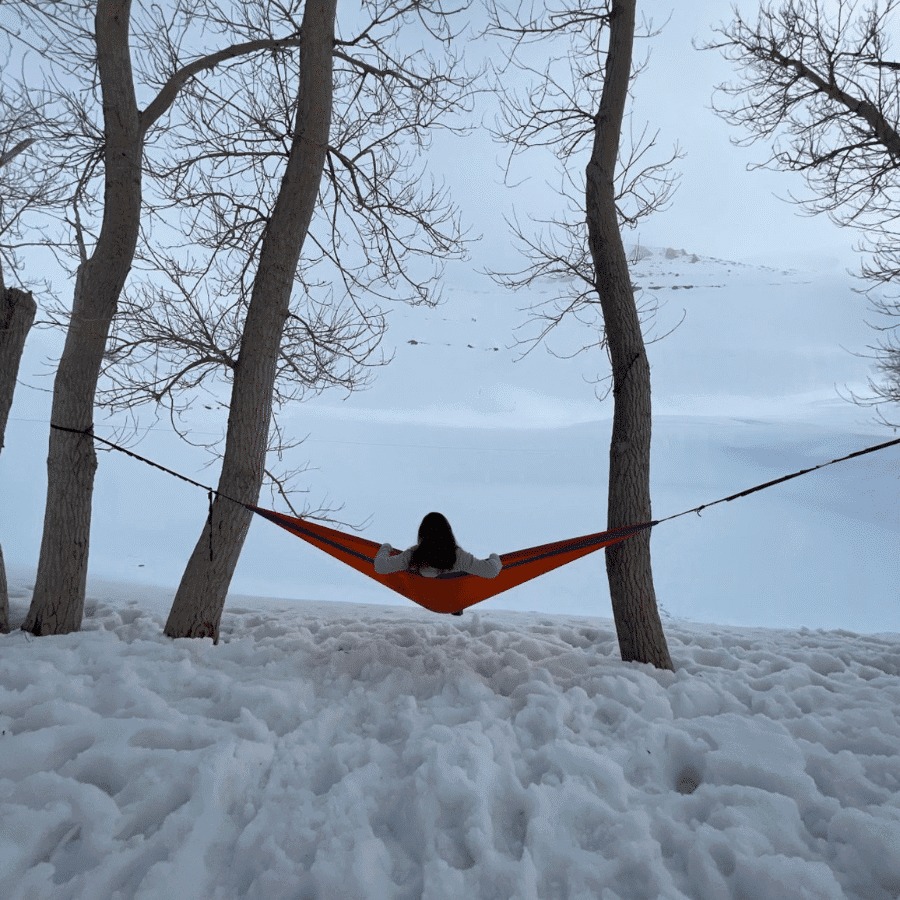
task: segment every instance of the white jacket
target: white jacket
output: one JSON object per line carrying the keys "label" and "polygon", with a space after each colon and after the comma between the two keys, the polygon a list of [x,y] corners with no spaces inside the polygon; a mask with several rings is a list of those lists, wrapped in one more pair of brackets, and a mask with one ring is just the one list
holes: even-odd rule
{"label": "white jacket", "polygon": [[[483,578],[495,578],[502,569],[502,562],[497,554],[492,554],[486,559],[478,559],[468,552],[457,546],[455,563],[451,571],[464,571]],[[374,561],[374,566],[377,573],[385,574],[407,570],[413,551],[418,545],[414,545],[396,556],[391,557],[392,546],[388,543],[384,543],[379,548]],[[423,566],[418,573],[426,577],[435,577],[443,571],[429,566]]]}

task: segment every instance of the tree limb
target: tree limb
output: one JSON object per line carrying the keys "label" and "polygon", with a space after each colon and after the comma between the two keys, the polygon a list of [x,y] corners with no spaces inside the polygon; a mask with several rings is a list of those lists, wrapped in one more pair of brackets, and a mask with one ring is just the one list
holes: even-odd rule
{"label": "tree limb", "polygon": [[159,93],[140,115],[143,135],[172,104],[176,98],[181,87],[192,77],[204,70],[214,68],[221,63],[234,58],[262,51],[303,46],[303,36],[280,39],[266,39],[236,44],[217,52],[198,59],[171,75]]}
{"label": "tree limb", "polygon": [[11,161],[14,157],[23,152],[36,142],[37,138],[29,138],[21,141],[7,153],[0,155],[0,167],[4,166]]}

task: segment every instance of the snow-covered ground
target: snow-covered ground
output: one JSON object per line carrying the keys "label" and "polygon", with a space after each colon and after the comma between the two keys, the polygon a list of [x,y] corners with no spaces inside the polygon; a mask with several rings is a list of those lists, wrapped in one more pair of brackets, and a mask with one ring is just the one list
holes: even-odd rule
{"label": "snow-covered ground", "polygon": [[[355,900],[657,900],[898,900],[900,890],[900,697],[897,449],[891,448],[659,526],[653,533],[654,577],[676,673],[620,662],[600,552],[454,617],[429,615],[266,522],[254,522],[222,618],[222,642],[165,639],[161,633],[178,578],[206,517],[206,493],[117,453],[99,454],[86,619],[81,633],[36,639],[17,630],[0,638],[0,889],[3,900]],[[310,458],[310,501],[328,496],[352,523],[373,516],[364,536],[405,547],[428,509],[447,512],[462,546],[483,555],[603,529],[611,401],[597,402],[587,381],[606,370],[599,354],[560,360],[539,350],[517,362],[510,335],[517,303],[473,276],[448,283],[447,306],[396,311],[388,338],[397,356],[369,391],[341,400],[325,395],[286,413],[289,436],[310,436],[291,464]],[[654,383],[653,512],[659,518],[893,437],[864,410],[837,399],[834,385],[864,392],[866,369],[847,349],[862,352],[873,336],[864,323],[867,308],[838,268],[788,271],[657,250],[634,269],[646,295],[662,301],[656,334],[688,315],[679,330],[649,348]],[[48,335],[36,334],[29,347],[0,462],[0,535],[10,576],[12,625],[25,619],[40,541],[49,396],[30,387]],[[204,457],[160,429],[134,449],[199,481],[216,482]],[[218,432],[225,415],[198,409],[194,429]],[[553,342],[560,353],[592,338],[568,327]]]}
{"label": "snow-covered ground", "polygon": [[[676,673],[621,662],[609,619],[476,609],[459,619],[407,607],[232,597],[222,621],[222,640],[168,640],[160,634],[172,594],[149,588],[94,581],[82,633],[38,640],[19,631],[2,638],[0,661],[0,862],[5,900],[456,900],[466,897],[488,900],[896,900],[900,886],[900,637],[834,631],[785,631],[666,621]],[[13,619],[23,619],[31,591],[18,579],[13,590]]]}

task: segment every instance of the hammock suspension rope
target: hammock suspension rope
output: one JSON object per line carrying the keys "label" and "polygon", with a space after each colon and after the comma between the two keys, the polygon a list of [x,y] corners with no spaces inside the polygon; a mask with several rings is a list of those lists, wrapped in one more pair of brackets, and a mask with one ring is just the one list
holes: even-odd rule
{"label": "hammock suspension rope", "polygon": [[453,572],[427,578],[404,571],[381,576],[375,572],[373,562],[378,543],[317,524],[241,502],[94,434],[93,425],[86,429],[76,429],[50,423],[52,429],[85,435],[206,491],[209,499],[210,557],[212,561],[212,510],[214,494],[239,505],[269,520],[385,586],[435,612],[456,612],[581,557],[672,519],[695,512],[699,515],[705,508],[734,500],[828,466],[900,444],[900,438],[869,447],[746,489],[742,491],[664,518],[538,546],[500,555],[504,566],[496,578],[484,579],[461,572]]}

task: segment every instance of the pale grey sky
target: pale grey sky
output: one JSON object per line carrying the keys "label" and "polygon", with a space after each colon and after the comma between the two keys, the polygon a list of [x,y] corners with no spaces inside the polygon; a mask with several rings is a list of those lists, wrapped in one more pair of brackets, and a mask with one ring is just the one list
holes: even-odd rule
{"label": "pale grey sky", "polygon": [[[655,403],[663,397],[662,385],[669,385],[669,417],[682,401],[704,405],[711,381],[720,389],[722,371],[735,381],[746,382],[745,397],[720,401],[713,414],[758,418],[787,391],[778,374],[787,370],[800,377],[822,376],[829,404],[833,400],[832,384],[863,379],[867,367],[849,368],[848,350],[862,350],[866,302],[851,293],[840,267],[856,268],[859,259],[851,249],[858,236],[841,231],[827,220],[797,216],[797,208],[771,196],[799,186],[797,180],[778,173],[744,171],[747,160],[762,158],[765,147],[739,151],[729,144],[729,128],[707,109],[714,83],[729,77],[729,67],[715,52],[701,53],[691,47],[691,37],[704,38],[709,24],[728,12],[727,5],[706,3],[702,12],[677,9],[664,33],[655,40],[653,58],[637,89],[636,126],[649,119],[659,125],[662,150],[677,140],[688,155],[678,164],[684,178],[670,210],[645,224],[638,233],[626,233],[626,243],[640,238],[644,245],[683,248],[704,257],[742,261],[753,259],[771,265],[808,264],[810,255],[832,256],[824,277],[776,279],[780,287],[759,274],[738,289],[728,267],[706,259],[704,265],[711,292],[704,302],[701,290],[679,293],[666,312],[675,322],[683,306],[691,305],[686,324],[654,349]],[[434,330],[430,336],[421,320],[410,318],[423,312],[399,309],[388,342],[415,351],[419,343],[434,345],[421,353],[426,364],[415,370],[393,366],[381,373],[375,388],[341,409],[380,402],[389,411],[398,405],[398,391],[422,391],[406,405],[414,414],[408,423],[389,423],[390,433],[369,438],[380,457],[361,453],[358,445],[366,440],[362,427],[353,421],[353,434],[336,436],[333,446],[347,448],[343,459],[329,444],[312,446],[327,470],[322,477],[335,501],[353,498],[356,506],[348,512],[348,520],[360,521],[374,509],[382,510],[377,527],[400,535],[414,517],[411,506],[421,502],[415,490],[402,497],[385,495],[373,472],[397,470],[397,451],[382,448],[447,442],[431,439],[428,423],[421,424],[422,407],[435,392],[431,385],[443,386],[449,393],[440,416],[446,420],[459,411],[460,381],[490,387],[506,380],[523,379],[529,365],[541,367],[527,390],[507,391],[524,409],[523,416],[536,417],[549,407],[566,410],[575,399],[594,406],[593,389],[581,376],[592,377],[604,362],[590,362],[584,373],[541,353],[499,375],[498,367],[511,354],[495,352],[478,357],[493,362],[480,368],[470,365],[473,344],[503,347],[512,342],[512,329],[524,319],[514,308],[528,303],[529,295],[503,298],[477,270],[486,266],[520,265],[501,214],[514,203],[523,222],[528,215],[550,215],[553,198],[543,182],[558,183],[554,158],[535,155],[523,158],[516,175],[532,177],[512,191],[502,185],[502,150],[482,131],[455,143],[439,139],[428,161],[427,174],[447,178],[466,223],[484,235],[469,263],[456,265],[448,273],[448,307],[434,312]],[[129,566],[143,568],[145,544],[135,536],[132,509],[155,510],[140,527],[165,529],[170,541],[177,527],[185,529],[173,554],[192,541],[205,516],[205,495],[169,479],[159,494],[148,497],[146,484],[132,460],[103,457],[98,484],[96,522],[109,530],[91,544],[95,560],[115,560],[119,552],[110,534],[126,539]],[[7,559],[36,560],[43,507],[43,453],[50,395],[19,391],[13,414],[20,438],[9,436],[2,462],[16,472],[13,453],[26,454],[35,475],[21,484],[15,535],[3,536],[4,544],[31,535],[26,549],[10,553]],[[572,523],[572,501],[560,502],[559,486],[551,478],[545,502],[536,502],[533,489],[527,486],[520,498],[524,512],[507,517],[508,537],[493,535],[504,550],[525,539],[523,525],[535,526],[535,510],[551,510],[565,520],[558,523],[558,534],[592,530],[601,501],[592,502],[585,523]],[[794,455],[766,463],[765,472],[737,472],[732,484],[697,485],[674,475],[666,481],[685,493],[654,498],[659,510],[676,511],[788,471],[794,464]],[[138,452],[189,473],[203,455],[190,450],[164,431],[164,421]],[[813,464],[834,456],[815,433],[803,431],[789,415],[785,441]],[[450,477],[441,486],[447,501],[466,503],[474,510],[485,503],[480,493],[491,480],[480,467],[467,487],[474,501]],[[808,404],[819,428],[828,426],[853,450],[865,443],[866,430],[857,442],[852,423],[832,418],[817,394],[819,406]],[[257,575],[273,570],[270,537],[260,532],[260,556],[245,552],[246,565]],[[673,472],[687,471],[694,449],[679,458],[674,444],[660,441],[659,458],[667,460]],[[718,426],[708,433],[687,422],[692,441],[725,447],[729,458],[730,438],[722,439]],[[775,584],[784,572],[800,580],[812,565],[788,558],[781,568],[764,573]],[[854,470],[821,498],[865,498],[850,480]],[[578,467],[579,476],[599,496],[605,488],[589,460]],[[29,383],[49,388],[53,380],[34,380],[36,338],[21,376]],[[313,404],[299,412],[292,435],[307,433]],[[156,571],[173,578],[179,574],[180,561],[158,559]],[[769,540],[768,532],[746,516],[742,525],[757,541]],[[718,461],[702,470],[718,479],[730,466]],[[72,284],[60,278],[57,285],[62,300],[71,301]],[[61,349],[64,336],[41,334],[41,343]],[[557,527],[543,511],[539,525],[555,536]],[[744,546],[733,531],[721,535],[732,549]],[[672,372],[682,374],[685,387],[673,393]],[[867,591],[868,601],[881,604],[883,589]],[[215,432],[223,425],[216,409],[209,417]],[[472,428],[479,440],[487,440],[488,428]],[[38,448],[24,446],[20,436],[31,435]],[[654,14],[660,22],[669,9],[662,3]],[[319,427],[314,440],[335,438]],[[768,589],[755,592],[762,603],[769,603]],[[871,418],[868,410],[849,410],[863,420]],[[708,595],[717,603],[719,587],[713,583]],[[496,482],[503,488],[505,469],[497,469]],[[698,414],[694,405],[685,407],[684,416]],[[471,472],[471,463],[459,463],[458,471]],[[494,317],[494,328],[485,332],[486,318]],[[292,545],[285,551],[293,561],[298,550]],[[810,539],[809,544],[829,548],[833,545]],[[26,274],[37,278],[45,273],[38,268]],[[732,289],[716,293],[720,281]],[[771,452],[767,433],[759,438]],[[692,560],[696,557],[673,554],[672,558]],[[576,494],[585,494],[585,486],[578,484]],[[571,386],[571,398],[559,393]],[[743,578],[739,565],[733,578]],[[289,578],[297,571],[286,566]],[[740,509],[749,514],[752,503]],[[756,427],[745,421],[740,428]]]}
{"label": "pale grey sky", "polygon": [[[823,266],[857,269],[860,259],[853,249],[860,235],[838,227],[826,218],[801,215],[798,205],[777,198],[806,192],[804,181],[798,175],[764,170],[746,171],[748,163],[762,162],[770,149],[763,143],[745,149],[732,146],[730,138],[742,137],[710,109],[714,86],[735,77],[734,67],[717,51],[699,51],[692,44],[712,39],[712,27],[731,18],[731,3],[721,2],[674,4],[669,0],[648,0],[637,5],[659,27],[671,13],[671,19],[656,38],[636,42],[635,58],[642,60],[649,46],[652,58],[634,87],[633,126],[637,132],[648,122],[651,132],[659,128],[658,149],[662,156],[677,142],[685,155],[672,166],[682,177],[670,208],[647,219],[634,231],[625,231],[626,243],[639,241],[650,246],[670,246],[720,258],[757,261],[781,265],[822,260]],[[438,140],[435,163],[447,176],[469,222],[484,235],[483,246],[475,249],[476,265],[481,257],[493,264],[499,256],[517,262],[501,212],[513,204],[521,220],[549,213],[555,197],[545,184],[558,185],[558,164],[552,156],[532,151],[517,160],[512,181],[527,179],[511,190],[502,184],[506,150],[483,132],[460,141]],[[483,164],[471,165],[475,155]]]}

